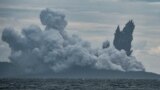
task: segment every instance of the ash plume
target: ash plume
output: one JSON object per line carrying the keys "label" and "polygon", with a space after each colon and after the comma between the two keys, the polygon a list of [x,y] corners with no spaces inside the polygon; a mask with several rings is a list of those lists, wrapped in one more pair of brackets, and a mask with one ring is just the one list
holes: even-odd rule
{"label": "ash plume", "polygon": [[116,49],[120,50],[124,49],[122,50],[125,50],[126,53],[129,57],[132,53],[131,47],[131,43],[133,39],[133,34],[132,36],[135,26],[132,20],[130,21],[129,21],[123,29],[121,32],[119,26],[117,28],[115,34],[114,42],[113,43]]}
{"label": "ash plume", "polygon": [[143,71],[145,70],[141,62],[137,61],[135,57],[133,56],[127,56],[127,55],[124,50],[118,50],[113,47],[112,48],[107,40],[103,44],[103,48],[101,49],[93,49],[90,44],[89,42],[83,40],[79,37],[76,35],[72,35],[70,36],[65,29],[67,22],[65,19],[65,15],[61,13],[53,11],[49,9],[46,9],[41,11],[40,16],[41,23],[46,26],[45,30],[40,30],[42,29],[38,26],[33,25],[27,28],[22,29],[21,33],[19,33],[13,28],[5,28],[3,31],[2,36],[2,40],[8,43],[11,50],[11,53],[9,57],[9,58],[13,64],[14,63],[24,68],[25,72],[32,73],[44,72],[47,70],[52,70],[55,72],[60,72],[67,69],[74,68],[74,66],[86,67],[93,68],[96,70],[102,69],[107,70],[133,71]]}

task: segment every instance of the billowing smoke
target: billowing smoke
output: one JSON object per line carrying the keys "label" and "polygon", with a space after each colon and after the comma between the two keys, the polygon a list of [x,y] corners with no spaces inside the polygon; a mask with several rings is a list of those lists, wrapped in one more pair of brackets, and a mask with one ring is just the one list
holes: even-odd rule
{"label": "billowing smoke", "polygon": [[113,47],[111,47],[108,41],[105,41],[102,49],[95,49],[91,48],[90,43],[86,41],[83,40],[76,35],[71,35],[73,36],[68,35],[66,31],[64,29],[67,24],[66,20],[65,19],[65,15],[61,13],[52,11],[50,9],[46,9],[46,10],[41,11],[40,16],[41,23],[46,26],[45,30],[41,30],[41,28],[37,26],[33,26],[33,25],[27,28],[22,29],[21,33],[19,33],[15,30],[12,28],[5,28],[3,31],[2,36],[2,40],[8,43],[10,48],[11,48],[11,54],[9,58],[13,64],[14,63],[24,68],[26,72],[43,72],[47,70],[52,70],[55,72],[59,72],[64,70],[67,69],[73,68],[73,66],[88,67],[93,68],[97,70],[102,69],[110,70],[131,71],[143,71],[145,70],[143,66],[140,62],[138,62],[134,56],[127,56],[125,52],[126,51],[121,50],[121,51],[118,50]]}

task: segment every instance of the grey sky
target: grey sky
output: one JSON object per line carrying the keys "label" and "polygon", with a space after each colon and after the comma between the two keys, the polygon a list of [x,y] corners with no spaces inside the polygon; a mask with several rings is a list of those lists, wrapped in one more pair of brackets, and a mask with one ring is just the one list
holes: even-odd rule
{"label": "grey sky", "polygon": [[[153,72],[160,73],[159,67],[160,63],[160,39],[159,41],[160,35],[160,8],[160,0],[0,0],[0,36],[4,27],[11,26],[20,31],[21,28],[29,26],[31,24],[36,24],[44,28],[41,24],[39,20],[39,14],[41,10],[47,7],[60,11],[66,14],[67,19],[68,23],[67,29],[69,32],[78,34],[81,37],[86,40],[88,40],[92,43],[93,47],[101,47],[102,42],[107,39],[112,43],[114,32],[118,24],[122,28],[128,20],[133,19],[136,26],[134,34],[134,40],[132,44],[134,49],[134,54],[145,66],[148,71]],[[0,41],[0,61],[9,61],[8,57],[10,50],[5,42]]]}
{"label": "grey sky", "polygon": [[140,1],[151,2],[160,2],[159,0],[129,0],[132,1]]}

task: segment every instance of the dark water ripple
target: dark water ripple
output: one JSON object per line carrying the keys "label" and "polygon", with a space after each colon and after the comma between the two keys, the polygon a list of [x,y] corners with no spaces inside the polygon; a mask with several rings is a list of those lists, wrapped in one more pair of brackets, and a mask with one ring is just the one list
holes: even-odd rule
{"label": "dark water ripple", "polygon": [[0,79],[0,90],[160,90],[160,80],[152,80],[134,79]]}

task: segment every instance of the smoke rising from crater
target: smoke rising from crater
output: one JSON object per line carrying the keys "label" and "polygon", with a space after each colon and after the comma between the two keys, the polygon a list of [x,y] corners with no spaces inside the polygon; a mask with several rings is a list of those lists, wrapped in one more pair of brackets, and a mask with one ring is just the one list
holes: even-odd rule
{"label": "smoke rising from crater", "polygon": [[26,72],[43,72],[47,70],[52,70],[56,72],[59,72],[64,70],[67,69],[73,68],[74,66],[78,66],[82,67],[86,66],[97,70],[101,69],[110,70],[131,71],[143,71],[145,70],[143,66],[140,62],[138,62],[134,56],[127,56],[124,50],[120,51],[110,46],[108,41],[105,41],[102,49],[93,49],[90,44],[89,42],[83,40],[79,37],[76,35],[68,35],[66,30],[65,29],[66,24],[67,26],[67,22],[65,19],[65,15],[61,13],[53,11],[49,9],[46,9],[41,11],[40,16],[41,23],[46,26],[45,30],[41,30],[40,26],[35,26],[33,25],[27,28],[22,29],[21,33],[17,33],[17,31],[12,28],[5,28],[3,31],[2,36],[2,40],[8,43],[10,48],[11,48],[11,53],[9,57],[12,63],[19,65],[24,68]]}

